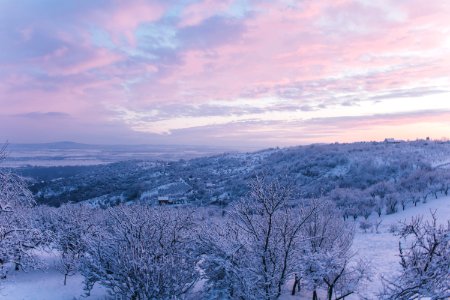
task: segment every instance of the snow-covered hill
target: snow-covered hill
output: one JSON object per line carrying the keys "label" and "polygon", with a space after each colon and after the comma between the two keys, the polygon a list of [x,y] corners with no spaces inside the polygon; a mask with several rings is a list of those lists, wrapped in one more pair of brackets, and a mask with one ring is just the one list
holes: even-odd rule
{"label": "snow-covered hill", "polygon": [[[159,196],[167,196],[165,192],[159,194],[166,186],[182,180],[191,187],[183,193],[177,193],[176,197],[186,199],[186,203],[194,205],[216,204],[223,205],[241,198],[248,190],[248,180],[258,174],[265,173],[277,177],[289,178],[292,183],[301,188],[300,194],[304,197],[315,197],[328,194],[337,187],[350,188],[364,190],[382,181],[394,184],[411,186],[411,181],[416,175],[425,179],[425,172],[437,172],[443,169],[450,160],[450,143],[417,141],[393,144],[385,143],[365,143],[314,145],[279,149],[272,149],[251,153],[231,153],[188,160],[172,161],[126,161],[105,165],[85,167],[26,168],[16,169],[19,175],[26,177],[30,183],[30,188],[40,203],[57,206],[63,203],[88,201],[106,206],[116,205],[120,202],[148,201],[155,204]],[[229,193],[229,200],[217,201],[218,197],[225,193]]]}

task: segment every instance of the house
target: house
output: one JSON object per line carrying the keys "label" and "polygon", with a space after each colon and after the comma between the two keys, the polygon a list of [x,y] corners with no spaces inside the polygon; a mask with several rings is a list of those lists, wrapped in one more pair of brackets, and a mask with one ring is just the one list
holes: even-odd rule
{"label": "house", "polygon": [[173,204],[169,197],[167,196],[162,196],[158,197],[158,204],[161,205],[166,205]]}
{"label": "house", "polygon": [[157,204],[161,205],[185,204],[187,201],[187,197],[192,191],[192,187],[183,180],[178,180],[180,181],[170,183],[159,187],[157,190]]}
{"label": "house", "polygon": [[158,204],[162,206],[163,205],[169,205],[182,204],[186,204],[187,198],[185,197],[178,197],[178,198],[167,196],[161,196],[159,197],[158,198]]}

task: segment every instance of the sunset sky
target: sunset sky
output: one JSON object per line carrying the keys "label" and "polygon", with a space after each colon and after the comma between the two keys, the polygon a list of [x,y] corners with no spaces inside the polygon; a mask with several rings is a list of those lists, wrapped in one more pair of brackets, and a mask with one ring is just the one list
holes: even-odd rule
{"label": "sunset sky", "polygon": [[50,142],[63,140],[99,144],[165,144],[224,145],[238,148],[280,146],[339,141],[380,140],[389,137],[405,139],[450,137],[450,2],[446,0],[421,1],[409,0],[250,1],[240,0],[161,1],[51,0],[0,0],[0,140],[12,143]]}

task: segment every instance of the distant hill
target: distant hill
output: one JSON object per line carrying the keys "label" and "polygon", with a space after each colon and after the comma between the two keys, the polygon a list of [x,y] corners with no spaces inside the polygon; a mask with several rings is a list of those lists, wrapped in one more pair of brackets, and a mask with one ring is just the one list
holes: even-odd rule
{"label": "distant hill", "polygon": [[[19,173],[28,178],[32,190],[40,202],[55,205],[67,202],[79,202],[84,201],[106,206],[129,201],[143,201],[153,204],[157,203],[159,197],[168,197],[171,203],[185,203],[195,205],[225,205],[245,195],[248,189],[249,180],[259,174],[289,182],[296,188],[297,197],[311,198],[328,195],[337,201],[344,198],[343,203],[352,203],[346,198],[353,199],[355,207],[350,207],[349,213],[361,213],[362,210],[375,209],[375,199],[378,192],[383,198],[386,193],[397,193],[404,192],[412,197],[426,198],[444,191],[450,184],[450,169],[447,168],[450,161],[450,143],[443,143],[428,141],[414,141],[416,142],[384,143],[323,144],[278,149],[268,149],[251,153],[226,153],[188,159],[175,159],[169,160],[156,156],[151,159],[144,159],[140,156],[127,156],[128,160],[104,165],[43,168],[35,167],[17,168]],[[406,203],[404,199],[395,199],[395,209]],[[166,190],[178,185],[181,181],[186,188]],[[360,199],[368,202],[363,204],[357,203]]]}

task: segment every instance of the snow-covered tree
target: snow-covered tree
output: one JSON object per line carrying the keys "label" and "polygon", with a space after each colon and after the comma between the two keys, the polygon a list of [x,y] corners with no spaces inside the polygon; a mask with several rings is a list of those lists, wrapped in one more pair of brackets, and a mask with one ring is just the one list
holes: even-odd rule
{"label": "snow-covered tree", "polygon": [[363,220],[359,222],[359,228],[363,230],[365,234],[366,232],[367,234],[367,229],[368,231],[371,227],[372,229],[373,223],[367,220]]}
{"label": "snow-covered tree", "polygon": [[203,291],[203,299],[238,299],[247,295],[251,300],[252,296],[250,293],[252,283],[247,277],[249,261],[249,256],[241,241],[244,238],[241,231],[230,220],[227,214],[224,220],[218,219],[202,224],[202,230],[199,239],[201,245],[202,257],[200,265],[204,272],[204,278],[206,281]]}
{"label": "snow-covered tree", "polygon": [[378,196],[379,198],[383,199],[389,194],[394,192],[395,191],[395,187],[392,183],[384,181],[378,183],[373,185],[369,188],[368,193],[374,198]]}
{"label": "snow-covered tree", "polygon": [[86,289],[88,293],[96,282],[109,289],[113,295],[119,299],[134,299],[138,300],[151,299],[171,299],[185,295],[194,285],[199,278],[199,274],[196,267],[199,259],[196,254],[196,247],[194,225],[192,214],[184,209],[154,208],[143,205],[136,205],[132,206],[121,206],[110,208],[106,211],[104,230],[94,233],[89,242],[81,271],[85,278]]}
{"label": "snow-covered tree", "polygon": [[450,188],[450,170],[447,169],[443,169],[439,171],[440,175],[440,190],[443,194],[447,196],[449,192]]}
{"label": "snow-covered tree", "polygon": [[377,197],[375,200],[375,205],[374,209],[378,217],[380,218],[382,214],[385,207],[385,200],[383,198]]}
{"label": "snow-covered tree", "polygon": [[402,210],[405,210],[406,206],[411,202],[414,197],[414,196],[411,192],[407,191],[401,191],[397,194],[398,196],[398,203],[399,201],[402,207]]}
{"label": "snow-covered tree", "polygon": [[399,199],[403,196],[399,193],[389,193],[384,197],[385,201],[386,209],[386,214],[392,214],[397,212],[398,211],[398,207]]}
{"label": "snow-covered tree", "polygon": [[53,245],[60,255],[57,267],[60,272],[64,275],[64,285],[66,285],[67,277],[74,275],[78,272],[81,260],[85,255],[87,248],[88,239],[94,234],[95,234],[96,226],[92,221],[93,217],[97,215],[97,210],[89,208],[85,206],[77,204],[68,204],[62,206],[54,212],[53,217],[55,226],[54,239]]}
{"label": "snow-covered tree", "polygon": [[217,298],[217,291],[220,291],[220,297],[227,299],[277,299],[281,294],[282,288],[288,277],[298,269],[298,258],[296,254],[303,242],[301,231],[303,226],[317,208],[313,205],[301,207],[293,207],[291,203],[292,188],[278,180],[269,180],[263,177],[257,177],[250,185],[250,192],[248,197],[236,202],[230,210],[224,223],[213,227],[206,242],[205,258],[203,264],[208,281],[207,288]]}
{"label": "snow-covered tree", "polygon": [[[0,169],[0,276],[5,277],[8,270],[7,264],[13,264],[16,270],[22,268],[36,266],[37,262],[30,250],[34,249],[43,242],[43,236],[40,230],[34,228],[30,212],[30,208],[34,203],[33,197],[20,177],[4,169]],[[0,151],[0,163],[5,157],[5,146]]]}
{"label": "snow-covered tree", "polygon": [[358,206],[360,190],[349,188],[337,188],[332,190],[329,197],[337,207],[341,210],[344,220],[351,216],[358,216],[359,211],[357,207]]}
{"label": "snow-covered tree", "polygon": [[306,224],[303,231],[303,234],[307,242],[301,254],[298,258],[301,263],[301,272],[305,281],[313,293],[313,299],[318,299],[317,290],[324,287],[327,291],[327,299],[331,300],[332,298],[341,299],[356,292],[359,284],[363,279],[367,278],[367,269],[365,265],[355,262],[352,254],[350,250],[352,243],[354,233],[354,229],[340,217],[339,212],[330,201],[323,204],[322,209],[316,211]]}
{"label": "snow-covered tree", "polygon": [[428,183],[427,180],[427,171],[422,169],[418,169],[405,178],[400,182],[401,189],[408,191],[412,201],[415,207],[420,202],[422,198],[426,200]]}
{"label": "snow-covered tree", "polygon": [[362,216],[367,220],[372,213],[376,208],[377,204],[376,199],[375,199],[366,191],[358,191],[358,193],[356,193],[357,201],[357,209],[358,215]]}
{"label": "snow-covered tree", "polygon": [[431,221],[424,221],[423,217],[415,217],[408,223],[403,223],[399,232],[401,239],[399,243],[399,249],[401,272],[398,276],[384,279],[384,290],[380,296],[384,299],[397,299],[401,300],[418,299],[450,299],[450,220],[446,226],[438,225],[435,212],[431,212]]}

